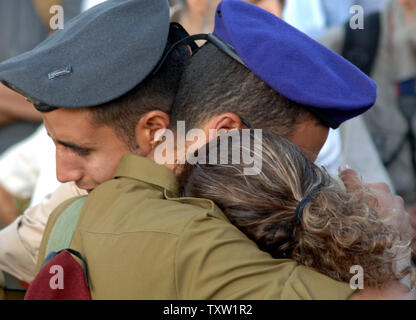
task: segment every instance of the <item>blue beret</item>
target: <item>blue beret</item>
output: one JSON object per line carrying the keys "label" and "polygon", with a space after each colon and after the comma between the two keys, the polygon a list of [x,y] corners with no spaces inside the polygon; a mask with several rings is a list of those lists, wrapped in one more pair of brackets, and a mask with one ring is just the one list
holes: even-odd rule
{"label": "blue beret", "polygon": [[315,114],[329,126],[336,128],[343,122],[366,111],[376,102],[376,83],[346,60],[272,14],[258,7],[241,0],[223,0],[218,6],[216,15],[214,35],[231,46],[242,61],[254,74],[283,96],[297,103],[310,107],[310,111]]}
{"label": "blue beret", "polygon": [[32,50],[0,64],[0,81],[29,98],[32,103],[56,107],[75,108],[94,106],[105,103],[119,97],[133,88],[148,76],[158,63],[166,47],[169,31],[169,7],[168,0],[110,0],[94,7],[69,21],[62,30],[56,32]]}

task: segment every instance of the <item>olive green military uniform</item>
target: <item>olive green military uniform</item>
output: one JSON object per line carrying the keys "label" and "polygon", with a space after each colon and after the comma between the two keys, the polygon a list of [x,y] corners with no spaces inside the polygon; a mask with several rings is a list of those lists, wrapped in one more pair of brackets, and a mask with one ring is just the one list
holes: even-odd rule
{"label": "olive green military uniform", "polygon": [[[338,282],[287,259],[273,259],[266,253],[259,250],[256,245],[227,220],[224,214],[210,200],[187,198],[176,198],[177,194],[174,175],[170,170],[150,160],[129,154],[123,158],[114,179],[102,184],[89,195],[83,207],[70,247],[80,252],[87,260],[92,299],[346,299],[353,293],[348,284]],[[57,208],[50,218],[41,247],[39,266],[44,258],[49,235],[57,218],[69,206],[70,200]]]}

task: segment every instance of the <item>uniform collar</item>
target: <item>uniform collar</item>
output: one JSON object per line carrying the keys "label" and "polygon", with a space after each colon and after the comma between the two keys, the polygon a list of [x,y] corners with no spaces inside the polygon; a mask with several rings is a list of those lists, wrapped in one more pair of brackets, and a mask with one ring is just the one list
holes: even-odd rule
{"label": "uniform collar", "polygon": [[161,187],[166,190],[171,192],[176,195],[178,192],[177,180],[173,172],[166,167],[162,165],[160,165],[149,159],[135,155],[125,155],[122,159],[115,174],[114,178],[122,177],[126,177],[135,179],[154,185]]}

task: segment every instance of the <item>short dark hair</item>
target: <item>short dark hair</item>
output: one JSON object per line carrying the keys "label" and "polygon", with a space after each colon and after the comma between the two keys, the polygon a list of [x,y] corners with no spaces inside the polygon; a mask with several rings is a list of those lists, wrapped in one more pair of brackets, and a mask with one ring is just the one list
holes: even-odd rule
{"label": "short dark hair", "polygon": [[307,110],[307,106],[300,105],[282,96],[245,67],[219,50],[212,43],[207,43],[192,57],[183,75],[172,111],[171,126],[175,127],[177,121],[185,121],[188,129],[195,128],[208,119],[225,112],[234,112],[247,122],[254,128],[261,128],[273,130],[287,137],[292,134],[296,125],[312,118],[318,120]]}
{"label": "short dark hair", "polygon": [[[153,110],[159,110],[169,114],[170,112],[178,89],[180,78],[191,55],[189,48],[185,45],[180,45],[171,52],[159,70],[154,74],[149,75],[146,79],[124,95],[107,103],[94,107],[89,108],[95,123],[107,125],[115,130],[116,134],[124,141],[133,152],[138,148],[135,135],[135,128],[140,118],[146,113]],[[166,52],[172,44],[178,41],[177,32],[171,27],[168,40]]]}

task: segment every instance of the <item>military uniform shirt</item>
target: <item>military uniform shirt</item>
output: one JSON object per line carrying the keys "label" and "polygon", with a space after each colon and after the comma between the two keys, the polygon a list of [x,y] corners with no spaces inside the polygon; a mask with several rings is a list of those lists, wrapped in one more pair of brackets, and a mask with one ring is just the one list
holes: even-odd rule
{"label": "military uniform shirt", "polygon": [[[81,213],[70,247],[82,253],[87,262],[92,299],[347,299],[353,293],[348,284],[338,282],[287,259],[274,259],[267,253],[260,251],[257,246],[233,225],[211,200],[177,197],[176,181],[172,171],[148,159],[128,154],[122,160],[113,180],[103,183],[88,196]],[[49,221],[41,247],[38,269],[45,256],[45,248],[53,225],[57,218],[72,201],[67,201],[55,210]]]}

